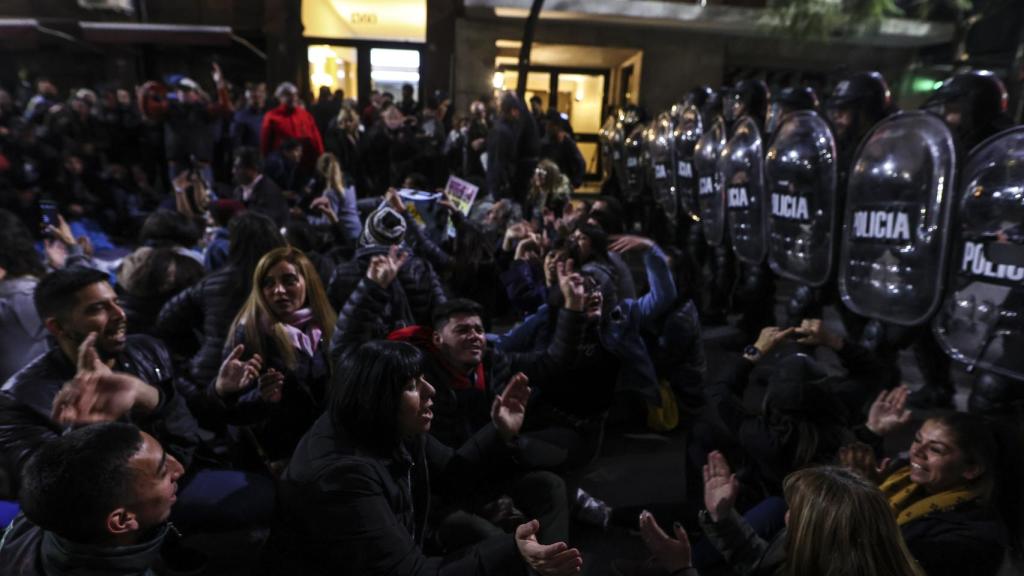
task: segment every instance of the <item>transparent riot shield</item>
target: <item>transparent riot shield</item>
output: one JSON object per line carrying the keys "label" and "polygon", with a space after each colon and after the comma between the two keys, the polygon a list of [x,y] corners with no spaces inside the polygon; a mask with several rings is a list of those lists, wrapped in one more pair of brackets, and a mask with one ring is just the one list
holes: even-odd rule
{"label": "transparent riot shield", "polygon": [[647,127],[643,124],[636,124],[626,137],[623,148],[625,181],[622,189],[624,200],[628,203],[636,201],[642,194],[644,185],[643,136]]}
{"label": "transparent riot shield", "polygon": [[840,206],[837,201],[836,146],[831,130],[823,118],[813,111],[799,111],[788,114],[781,122],[765,158],[765,184],[768,197],[767,237],[769,265],[775,274],[814,287],[820,287],[829,280],[833,265],[836,232],[838,227]]}
{"label": "transparent riot shield", "polygon": [[954,360],[1017,379],[1024,379],[1024,127],[1016,127],[998,134],[979,144],[970,155],[964,169],[959,194],[955,200],[957,222],[952,231],[949,288],[932,326],[938,342]]}
{"label": "transparent riot shield", "polygon": [[698,186],[698,179],[694,164],[695,147],[703,132],[703,125],[699,108],[692,105],[681,106],[677,105],[673,107],[672,115],[673,159],[672,163],[676,194],[679,201],[680,218],[688,217],[695,221],[699,221]]}
{"label": "transparent riot shield", "polygon": [[738,259],[749,264],[761,264],[767,253],[767,244],[765,240],[766,220],[764,185],[764,154],[761,134],[756,122],[745,115],[737,123],[732,136],[722,150],[718,164],[725,199],[726,229],[729,235],[733,251]]}
{"label": "transparent riot shield", "polygon": [[663,112],[651,124],[646,131],[644,136],[645,160],[645,177],[651,191],[655,205],[665,216],[669,225],[674,229],[678,221],[678,206],[677,193],[673,169],[673,148],[674,144],[672,119],[669,112]]}
{"label": "transparent riot shield", "polygon": [[852,163],[847,187],[839,271],[840,294],[846,306],[857,314],[901,325],[912,326],[927,322],[938,307],[944,281],[952,197],[956,173],[954,140],[948,128],[938,117],[924,112],[907,112],[887,118],[874,127],[860,144]]}
{"label": "transparent riot shield", "polygon": [[724,121],[721,117],[717,117],[709,129],[699,138],[694,151],[694,167],[696,171],[698,190],[698,207],[705,239],[709,245],[717,246],[723,243],[725,227],[725,202],[720,175],[717,171],[719,157],[726,144],[726,129]]}

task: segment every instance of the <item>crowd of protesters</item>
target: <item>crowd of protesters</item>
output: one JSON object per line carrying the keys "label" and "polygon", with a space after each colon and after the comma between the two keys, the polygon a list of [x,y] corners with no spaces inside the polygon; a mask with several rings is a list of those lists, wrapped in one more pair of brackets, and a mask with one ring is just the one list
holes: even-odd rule
{"label": "crowd of protesters", "polygon": [[[208,82],[179,77],[136,87],[74,88],[64,94],[46,78],[37,79],[34,93],[0,91],[0,493],[1,575],[200,573],[209,560],[188,547],[181,536],[246,530],[259,536],[260,571],[270,574],[573,574],[585,569],[588,551],[573,547],[572,523],[638,530],[651,559],[615,567],[626,574],[989,575],[1022,550],[1019,428],[974,414],[952,413],[927,418],[907,451],[886,452],[886,441],[912,420],[907,391],[882,353],[807,316],[786,327],[757,325],[756,336],[709,367],[702,337],[703,282],[684,246],[635,234],[617,197],[579,194],[587,168],[565,116],[506,92],[480,98],[459,112],[441,91],[416,101],[410,85],[399,96],[373,91],[365,106],[325,88],[308,104],[293,84],[234,86],[216,65]],[[600,502],[578,487],[579,471],[594,464],[609,431],[642,428],[665,434],[681,426],[688,433],[686,507],[655,513]],[[433,203],[453,232],[426,228],[402,189],[435,193],[454,175],[480,188],[468,212],[442,196]],[[762,410],[751,410],[743,396],[755,381],[766,389]],[[837,357],[843,371],[835,373],[815,358],[816,348]]]}

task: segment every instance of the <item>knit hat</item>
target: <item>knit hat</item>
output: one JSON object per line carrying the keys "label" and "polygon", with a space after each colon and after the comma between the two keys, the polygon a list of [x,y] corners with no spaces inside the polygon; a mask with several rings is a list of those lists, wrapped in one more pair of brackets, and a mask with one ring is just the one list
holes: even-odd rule
{"label": "knit hat", "polygon": [[366,219],[360,241],[360,246],[383,245],[399,245],[403,240],[406,229],[406,223],[402,215],[389,206],[382,205],[369,215]]}

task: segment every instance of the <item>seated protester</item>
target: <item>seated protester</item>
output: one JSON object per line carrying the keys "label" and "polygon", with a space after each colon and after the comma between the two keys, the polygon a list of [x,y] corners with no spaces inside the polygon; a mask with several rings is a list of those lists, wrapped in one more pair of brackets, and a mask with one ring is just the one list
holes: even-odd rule
{"label": "seated protester", "polygon": [[247,355],[256,355],[264,371],[259,378],[257,387],[228,397],[225,402],[233,403],[237,416],[233,423],[247,425],[251,433],[247,438],[255,444],[255,451],[271,471],[278,473],[284,466],[299,440],[323,411],[327,386],[331,371],[327,350],[336,316],[329,304],[318,275],[311,262],[295,247],[282,247],[267,253],[257,265],[250,295],[232,324],[226,351],[243,344]]}
{"label": "seated protester", "polygon": [[[753,576],[850,574],[855,575],[925,576],[925,572],[908,551],[908,545],[901,536],[885,497],[871,483],[855,473],[833,466],[807,468],[787,475],[784,482],[784,495],[789,508],[785,518],[786,528],[769,542],[760,537],[734,509],[740,488],[721,454],[712,454],[703,470],[705,510],[700,513],[700,525],[736,575]],[[640,531],[647,548],[666,573],[699,576],[692,563],[691,550],[686,530],[675,522],[673,538],[665,533],[651,514],[645,511],[640,518]]]}
{"label": "seated protester", "polygon": [[547,158],[540,161],[532,176],[530,189],[528,193],[524,216],[531,221],[542,222],[547,211],[559,217],[563,212],[565,204],[570,200],[572,193],[572,188],[567,177],[561,172],[556,164]]}
{"label": "seated protester", "polygon": [[[673,272],[677,297],[670,311],[641,327],[641,333],[658,377],[661,388],[663,405],[661,409],[649,412],[649,424],[661,423],[653,427],[672,430],[678,421],[685,419],[690,421],[705,404],[705,393],[704,380],[707,366],[699,316],[695,301],[700,297],[694,289],[693,280],[699,273],[681,251],[674,246],[666,249],[670,268]],[[672,410],[677,400],[678,411]]]}
{"label": "seated protester", "polygon": [[300,193],[306,188],[314,173],[303,168],[301,164],[303,149],[302,143],[294,139],[289,139],[284,141],[280,148],[268,154],[264,160],[264,175],[271,180],[288,196]]}
{"label": "seated protester", "polygon": [[[428,324],[435,307],[446,301],[446,296],[440,280],[431,265],[423,258],[410,254],[406,258],[398,276],[398,281],[388,286],[388,305],[376,320],[381,322],[380,338],[392,329],[418,324]],[[338,310],[342,309],[366,274],[372,257],[386,255],[393,246],[404,247],[408,222],[391,207],[385,204],[377,208],[366,220],[359,242],[360,246],[351,261],[341,264],[335,269],[329,284],[328,296],[332,305]]]}
{"label": "seated protester", "polygon": [[561,542],[541,546],[537,539],[542,523],[534,520],[518,526],[513,537],[499,534],[467,550],[455,550],[444,556],[428,556],[432,538],[427,520],[431,517],[431,494],[438,490],[471,492],[488,467],[512,457],[530,393],[524,377],[513,378],[488,409],[490,421],[456,451],[431,436],[435,390],[424,376],[424,354],[408,343],[369,341],[351,351],[337,373],[328,408],[300,442],[280,482],[281,520],[271,537],[270,550],[277,553],[274,573],[324,574],[345,573],[370,575],[387,574],[419,575],[434,574],[524,574],[528,568],[544,576],[578,573],[583,565],[580,553]]}
{"label": "seated protester", "polygon": [[[0,446],[15,470],[20,470],[30,455],[58,436],[65,426],[104,421],[129,420],[161,441],[172,455],[189,468],[196,448],[203,448],[199,429],[178,388],[182,385],[164,343],[150,336],[125,334],[127,321],[104,272],[78,267],[53,272],[40,282],[34,297],[40,316],[57,344],[8,380],[0,391]],[[176,522],[203,530],[219,530],[253,526],[266,521],[272,509],[272,484],[266,478],[192,466],[189,470]],[[216,378],[215,388],[240,389],[251,374],[235,356],[224,363]],[[229,497],[247,503],[246,507],[221,507]]]}
{"label": "seated protester", "polygon": [[279,186],[271,179],[262,174],[262,163],[256,150],[248,148],[243,148],[236,151],[232,172],[238,187],[234,190],[233,198],[242,202],[248,210],[267,215],[280,227],[284,226],[287,221],[289,213],[288,203]]}
{"label": "seated protester", "polygon": [[387,255],[374,255],[364,278],[341,311],[332,342],[332,355],[340,358],[352,353],[361,342],[385,335],[391,340],[409,341],[426,353],[424,372],[440,392],[435,410],[437,416],[432,434],[448,446],[459,446],[487,421],[488,409],[494,396],[513,373],[523,371],[535,384],[543,383],[557,371],[557,367],[571,360],[576,348],[583,304],[583,290],[578,277],[568,273],[560,275],[559,284],[565,299],[565,309],[559,313],[554,336],[545,350],[506,353],[487,346],[478,304],[468,300],[452,300],[435,308],[431,326],[417,325],[387,333],[381,318],[389,303],[388,287],[396,280],[409,257],[394,246]]}
{"label": "seated protester", "polygon": [[230,326],[252,288],[252,278],[260,259],[269,251],[287,244],[272,219],[255,212],[245,212],[230,221],[230,244],[226,264],[218,271],[208,275],[195,285],[186,289],[165,304],[157,321],[157,332],[172,348],[176,355],[188,357],[186,373],[192,389],[182,390],[188,400],[189,407],[199,418],[202,425],[205,402],[200,397],[212,392],[209,385],[217,376]]}
{"label": "seated protester", "polygon": [[140,333],[151,334],[154,330],[159,313],[164,304],[183,290],[193,285],[204,276],[203,266],[193,258],[169,247],[155,248],[144,246],[123,260],[117,276],[119,294],[128,319],[128,333],[133,334]]}
{"label": "seated protester", "polygon": [[599,266],[605,269],[612,278],[618,298],[623,299],[629,299],[638,297],[632,273],[620,254],[608,249],[609,233],[594,221],[589,215],[584,224],[578,222],[570,236],[567,246],[570,258],[577,262],[579,267]]}
{"label": "seated protester", "polygon": [[558,261],[563,261],[568,257],[561,241],[541,259],[543,238],[534,234],[519,240],[516,245],[514,259],[506,269],[501,273],[500,278],[505,294],[513,311],[521,318],[534,313],[547,301],[549,291],[557,282],[556,267]]}
{"label": "seated protester", "polygon": [[801,353],[788,355],[765,369],[767,386],[761,412],[753,413],[745,408],[743,397],[755,365],[770,351],[795,332],[796,328],[784,329],[770,327],[763,330],[758,340],[743,356],[720,368],[707,389],[708,416],[695,425],[690,450],[693,467],[703,465],[703,455],[712,450],[722,450],[738,467],[738,475],[744,487],[744,508],[765,497],[781,493],[783,479],[788,473],[806,466],[831,462],[837,449],[855,439],[848,427],[854,416],[832,390],[831,385],[835,382],[813,358]]}
{"label": "seated protester", "polygon": [[0,576],[52,576],[66,574],[154,574],[153,570],[164,564],[162,553],[165,542],[174,538],[169,519],[184,468],[154,437],[127,423],[107,422],[78,428],[54,439],[35,453],[25,466],[21,495],[23,514],[15,519],[0,542]]}
{"label": "seated protester", "polygon": [[[584,465],[597,451],[605,418],[613,405],[623,408],[626,420],[634,419],[650,405],[659,406],[661,401],[657,373],[642,336],[642,328],[670,311],[676,299],[675,285],[664,254],[651,240],[635,236],[621,236],[612,245],[612,250],[625,251],[640,248],[645,250],[644,260],[651,291],[639,299],[619,299],[614,282],[604,266],[585,266],[582,272],[587,287],[586,322],[574,362],[562,363],[555,376],[547,382],[537,384],[540,405],[528,426],[532,436],[547,440],[565,450],[566,466]],[[536,350],[551,341],[551,305],[545,305],[497,342],[497,348],[506,351]]]}
{"label": "seated protester", "polygon": [[332,154],[326,153],[317,160],[317,178],[322,188],[309,205],[307,219],[310,224],[331,229],[337,244],[355,247],[361,234],[363,227],[359,217],[355,186],[346,186],[340,163]]}
{"label": "seated protester", "polygon": [[[450,252],[435,243],[419,226],[409,213],[397,190],[392,188],[387,191],[385,198],[389,206],[402,216],[406,223],[406,237],[414,253],[429,262],[439,277],[445,280],[444,285],[456,297],[477,299],[483,308],[487,320],[496,316],[504,307],[504,302],[500,297],[497,274],[498,263],[490,242],[479,225],[471,221],[448,201],[440,201],[447,211],[456,234],[450,245]],[[411,175],[406,179],[408,185],[415,175]]]}
{"label": "seated protester", "polygon": [[[1020,489],[1024,480],[1020,459],[1021,445],[1019,430],[1012,426],[1005,426],[973,414],[953,413],[927,419],[917,431],[909,451],[909,459],[890,467],[885,459],[877,466],[875,451],[864,445],[849,446],[839,452],[840,462],[877,482],[888,500],[910,552],[929,576],[970,574],[984,576],[997,574],[1009,550],[1018,561],[1022,548],[1022,521],[1024,517]],[[906,389],[895,398],[883,393],[872,407],[876,448],[882,437],[891,433],[910,420],[911,414],[905,409]]]}
{"label": "seated protester", "polygon": [[152,331],[161,308],[170,298],[199,280],[204,272],[198,253],[192,250],[201,237],[201,232],[192,220],[176,211],[160,210],[147,217],[139,236],[140,247],[123,259],[117,271],[117,290],[129,321],[128,333],[148,333]]}
{"label": "seated protester", "polygon": [[[130,416],[135,422],[158,437],[181,462],[188,464],[199,441],[198,429],[182,398],[175,392],[173,364],[162,342],[147,336],[126,334],[127,319],[104,273],[90,268],[72,267],[51,273],[40,281],[34,295],[36,309],[56,344],[7,381],[0,392],[8,401],[0,410],[0,445],[16,469],[20,470],[28,458],[41,446],[57,437],[65,423],[93,414],[74,414],[72,393],[85,383],[75,375],[90,372],[110,375],[113,380],[110,391],[118,393],[127,406],[95,406],[99,416],[108,416],[108,411],[131,409]],[[71,421],[64,419],[64,409],[71,410]]]}
{"label": "seated protester", "polygon": [[274,222],[262,214],[248,212],[235,218],[230,225],[231,236],[228,262],[223,268],[206,276],[196,284],[175,296],[162,308],[156,323],[156,331],[169,345],[177,355],[188,358],[185,370],[186,377],[179,382],[190,409],[198,420],[201,427],[214,433],[225,450],[235,445],[224,417],[226,391],[214,386],[231,324],[251,290],[253,274],[260,259],[269,251],[287,245]]}
{"label": "seated protester", "polygon": [[0,381],[4,381],[47,349],[46,330],[33,304],[33,295],[40,279],[46,273],[30,232],[22,224],[17,216],[5,210],[0,210],[0,246],[4,247],[0,252]]}
{"label": "seated protester", "polygon": [[229,226],[233,218],[245,211],[245,206],[240,201],[232,199],[221,199],[211,203],[208,212],[208,220],[209,224],[206,236],[206,245],[203,255],[203,266],[208,273],[219,269],[225,265],[228,259],[230,244],[230,231]]}

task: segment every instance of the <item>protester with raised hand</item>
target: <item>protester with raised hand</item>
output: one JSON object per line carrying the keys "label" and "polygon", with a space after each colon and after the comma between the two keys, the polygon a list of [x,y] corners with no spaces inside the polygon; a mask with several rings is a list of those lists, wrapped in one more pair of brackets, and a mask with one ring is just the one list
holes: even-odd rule
{"label": "protester with raised hand", "polygon": [[[854,473],[835,466],[811,467],[789,474],[784,481],[784,493],[789,509],[786,515],[786,528],[769,541],[760,537],[734,508],[740,485],[721,453],[711,453],[703,470],[706,508],[700,515],[701,528],[735,573],[744,576],[772,576],[790,574],[825,574],[923,576],[924,572],[910,554],[884,495],[873,485]],[[678,523],[674,527],[675,538],[670,537],[660,528],[652,515],[645,511],[640,518],[641,533],[655,561],[673,575],[696,576],[687,535]]]}
{"label": "protester with raised hand", "polygon": [[[879,463],[872,448],[863,444],[844,447],[839,453],[839,461],[879,485],[897,516],[898,524],[912,554],[930,576],[955,575],[969,573],[981,576],[997,574],[1007,551],[1020,554],[1024,513],[1020,491],[1024,476],[1019,455],[1023,452],[1017,430],[973,414],[953,413],[926,419],[916,433],[908,453],[910,462],[884,459]],[[910,413],[905,409],[906,389],[880,396],[872,407],[868,428],[883,436],[889,434],[910,420]]]}

